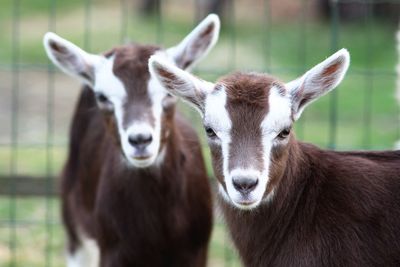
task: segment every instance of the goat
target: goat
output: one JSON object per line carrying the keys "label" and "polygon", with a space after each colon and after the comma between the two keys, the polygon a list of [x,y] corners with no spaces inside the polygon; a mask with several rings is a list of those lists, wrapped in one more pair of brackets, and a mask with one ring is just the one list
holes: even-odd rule
{"label": "goat", "polygon": [[196,108],[201,114],[212,157],[214,171],[220,187],[220,204],[235,245],[245,266],[400,266],[400,151],[366,152],[338,152],[321,149],[313,145],[297,141],[291,129],[294,122],[299,119],[304,108],[313,101],[335,88],[342,80],[349,66],[350,58],[348,50],[342,49],[308,71],[301,77],[286,84],[271,76],[257,73],[235,73],[222,78],[215,84],[201,80],[190,74],[171,65],[161,58],[154,56],[149,60],[149,68],[152,75],[158,79],[170,93],[182,98]]}
{"label": "goat", "polygon": [[68,157],[61,176],[62,216],[68,240],[68,267],[151,266],[205,266],[212,224],[212,205],[211,192],[197,134],[188,122],[176,110],[176,98],[168,93],[148,72],[148,58],[155,54],[184,69],[191,67],[209,52],[217,41],[220,27],[219,17],[211,14],[177,46],[164,50],[156,46],[135,44],[119,46],[102,55],[89,54],[68,41],[52,33],[44,35],[44,44],[48,57],[63,71],[84,83],[84,87],[79,99],[72,122]]}

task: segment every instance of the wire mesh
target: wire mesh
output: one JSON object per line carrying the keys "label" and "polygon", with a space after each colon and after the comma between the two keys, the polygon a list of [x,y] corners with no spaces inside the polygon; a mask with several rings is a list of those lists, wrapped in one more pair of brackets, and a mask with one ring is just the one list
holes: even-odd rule
{"label": "wire mesh", "polygon": [[[137,11],[139,6],[138,0],[65,1],[53,0],[28,1],[24,0],[4,0],[0,5],[0,22],[2,34],[0,41],[0,146],[0,183],[5,186],[0,197],[0,266],[64,266],[62,225],[59,216],[59,202],[53,192],[58,183],[57,176],[64,162],[68,137],[68,125],[80,86],[60,74],[46,59],[40,42],[45,31],[55,31],[77,43],[86,50],[97,53],[129,40],[145,43],[156,43],[170,46],[179,41],[204,14],[200,10],[205,1],[199,0],[193,2],[180,0],[156,1],[154,13],[147,16]],[[343,85],[306,111],[296,128],[299,139],[315,143],[323,147],[339,149],[390,149],[400,133],[398,120],[399,108],[394,98],[394,67],[396,63],[394,34],[398,25],[376,15],[376,5],[392,4],[398,10],[399,0],[347,0],[325,1],[329,8],[327,18],[315,11],[322,0],[279,1],[275,0],[238,1],[226,0],[223,12],[222,34],[219,42],[211,54],[195,71],[197,75],[212,80],[235,69],[268,72],[287,80],[293,79],[330,54],[344,46],[348,46],[354,62]],[[210,266],[240,266],[237,254],[231,247],[229,237],[222,221],[218,219],[210,249]],[[353,4],[366,5],[366,12],[352,21],[347,21],[343,14],[346,7]],[[24,192],[34,191],[34,186],[25,180],[44,180],[42,192],[39,197],[21,196],[21,184],[25,185]],[[180,108],[199,126],[199,117],[184,106]],[[298,6],[294,13],[290,13],[294,1]],[[210,169],[207,147],[204,145],[205,155]]]}

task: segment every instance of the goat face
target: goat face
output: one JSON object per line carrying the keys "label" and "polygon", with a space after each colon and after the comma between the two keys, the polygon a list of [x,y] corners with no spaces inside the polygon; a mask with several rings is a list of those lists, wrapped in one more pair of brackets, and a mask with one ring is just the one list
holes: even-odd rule
{"label": "goat face", "polygon": [[215,84],[203,81],[169,64],[161,58],[154,56],[149,61],[150,71],[165,87],[171,94],[184,98],[196,108],[202,116],[212,155],[214,171],[220,184],[220,191],[228,202],[241,209],[251,209],[256,207],[262,202],[271,201],[285,170],[291,143],[295,141],[291,131],[293,122],[299,118],[305,106],[334,88],[339,84],[348,68],[349,62],[349,54],[344,48],[310,70],[298,79],[286,84],[280,82],[271,76],[259,74],[234,73],[221,79]]}
{"label": "goat face", "polygon": [[150,77],[148,70],[148,60],[150,56],[155,54],[174,65],[183,68],[188,68],[192,66],[201,58],[206,55],[217,40],[219,32],[219,18],[215,15],[211,15],[201,22],[180,44],[165,51],[153,46],[133,45],[126,45],[118,47],[103,55],[89,54],[70,42],[52,33],[47,33],[44,38],[44,46],[49,57],[60,69],[83,82],[91,88],[95,94],[98,106],[104,113],[108,125],[121,147],[122,153],[129,164],[139,168],[148,167],[162,161],[165,149],[164,144],[172,130],[171,125],[175,108],[176,98],[168,93],[156,79]]}

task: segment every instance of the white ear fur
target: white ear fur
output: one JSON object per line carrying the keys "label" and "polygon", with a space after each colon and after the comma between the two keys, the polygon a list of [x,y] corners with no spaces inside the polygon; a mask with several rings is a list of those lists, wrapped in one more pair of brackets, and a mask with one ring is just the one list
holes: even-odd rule
{"label": "white ear fur", "polygon": [[175,66],[174,66],[162,57],[157,55],[152,55],[149,60],[149,70],[152,76],[155,77],[166,90],[173,95],[181,98],[193,106],[199,111],[201,115],[204,115],[204,107],[206,95],[213,90],[214,84],[202,80],[194,76],[187,72],[182,70]]}
{"label": "white ear fur", "polygon": [[82,82],[93,87],[95,66],[101,61],[102,57],[97,55],[90,54],[84,51],[80,48],[72,43],[66,40],[51,32],[49,32],[44,35],[43,42],[46,52],[50,60],[64,72],[73,77],[78,78]]}
{"label": "white ear fur", "polygon": [[220,21],[218,16],[214,14],[210,14],[189,34],[178,45],[168,49],[167,53],[173,60],[177,66],[183,69],[189,69],[193,66],[200,60],[207,55],[210,50],[215,44],[218,40],[220,28]]}
{"label": "white ear fur", "polygon": [[291,96],[294,114],[294,119],[297,120],[306,106],[315,100],[337,87],[337,86],[342,80],[348,69],[350,62],[350,57],[349,53],[346,49],[342,49],[312,68],[301,77],[293,81],[286,84],[286,86]]}

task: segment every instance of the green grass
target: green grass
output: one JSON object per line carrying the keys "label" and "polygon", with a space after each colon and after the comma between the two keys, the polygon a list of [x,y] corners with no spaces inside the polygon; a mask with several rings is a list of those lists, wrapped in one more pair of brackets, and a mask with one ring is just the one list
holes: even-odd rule
{"label": "green grass", "polygon": [[[16,266],[22,266],[41,267],[45,266],[46,258],[48,254],[53,267],[66,266],[63,262],[64,256],[64,251],[63,232],[59,222],[58,200],[53,199],[33,198],[20,198],[12,199],[5,197],[0,197],[0,266],[10,266],[13,256],[15,252]],[[12,219],[11,211],[15,212]],[[9,243],[11,239],[14,243]],[[15,250],[10,249],[14,246]]]}
{"label": "green grass", "polygon": [[24,175],[28,174],[32,176],[44,177],[49,175],[53,176],[58,174],[65,160],[66,154],[66,147],[55,147],[50,150],[50,160],[48,160],[48,152],[46,148],[40,147],[20,147],[13,153],[11,153],[11,148],[0,147],[0,175],[5,175],[10,173],[10,167],[12,158],[15,157],[17,163],[14,170],[14,175]]}

